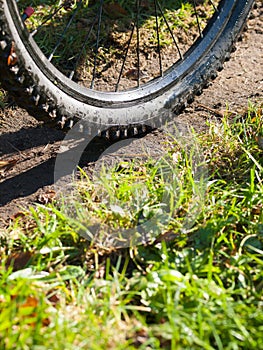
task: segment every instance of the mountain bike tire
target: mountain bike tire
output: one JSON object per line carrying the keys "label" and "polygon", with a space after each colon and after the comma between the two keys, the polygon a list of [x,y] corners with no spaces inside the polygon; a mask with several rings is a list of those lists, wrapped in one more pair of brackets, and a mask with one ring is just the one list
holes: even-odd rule
{"label": "mountain bike tire", "polygon": [[[209,21],[200,38],[192,45],[183,58],[177,62],[160,77],[151,81],[140,87],[126,91],[114,92],[103,92],[83,87],[70,80],[48,61],[25,28],[15,0],[0,0],[0,79],[3,87],[11,93],[18,105],[24,108],[37,119],[43,121],[51,126],[62,128],[70,128],[76,121],[83,120],[86,124],[100,129],[101,125],[118,129],[119,126],[124,126],[127,134],[127,130],[133,130],[132,126],[148,125],[157,126],[164,123],[172,113],[178,114],[185,106],[193,101],[195,95],[200,93],[210,80],[217,76],[217,71],[222,69],[224,61],[228,58],[234,43],[241,32],[254,0],[220,0],[217,11]],[[10,65],[10,56],[14,60]]]}

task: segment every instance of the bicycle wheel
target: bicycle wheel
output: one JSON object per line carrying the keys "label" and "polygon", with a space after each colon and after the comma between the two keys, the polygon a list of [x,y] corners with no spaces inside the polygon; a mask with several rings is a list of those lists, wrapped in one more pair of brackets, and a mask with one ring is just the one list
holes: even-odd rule
{"label": "bicycle wheel", "polygon": [[[81,119],[100,128],[100,125],[114,126],[151,124],[164,122],[171,111],[178,112],[198,94],[210,79],[215,78],[224,61],[228,57],[234,42],[241,31],[254,0],[171,0],[167,1],[157,0],[104,1],[72,0],[0,0],[0,70],[2,85],[14,95],[18,105],[22,106],[38,119],[61,128],[69,127]],[[36,11],[32,14],[29,5]]]}

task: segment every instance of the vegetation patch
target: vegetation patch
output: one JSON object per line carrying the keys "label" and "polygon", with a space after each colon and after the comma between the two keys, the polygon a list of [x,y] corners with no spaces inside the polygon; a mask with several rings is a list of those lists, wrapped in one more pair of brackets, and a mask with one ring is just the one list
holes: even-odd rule
{"label": "vegetation patch", "polygon": [[[263,209],[262,205],[263,189],[263,158],[262,107],[249,105],[247,114],[209,124],[209,131],[201,135],[192,135],[203,152],[204,160],[208,170],[208,181],[204,201],[191,228],[184,232],[180,223],[191,204],[193,188],[190,175],[196,172],[188,152],[180,152],[181,146],[176,139],[170,138],[165,159],[173,160],[181,172],[180,182],[181,198],[172,209],[169,221],[161,227],[160,234],[147,244],[119,249],[106,249],[78,234],[79,230],[76,220],[69,216],[66,207],[60,208],[61,202],[36,206],[28,212],[20,212],[15,215],[7,228],[0,233],[1,246],[0,289],[0,349],[7,349],[82,349],[263,349],[262,337],[263,327],[262,305],[263,269]],[[152,158],[145,162],[134,162],[128,166],[124,164],[102,173],[96,182],[91,182],[82,172],[82,178],[76,187],[78,194],[76,208],[81,204],[88,209],[90,222],[104,222],[111,228],[131,227],[147,205],[151,218],[161,208],[165,192],[174,190],[165,186],[159,165]],[[131,211],[130,199],[139,191],[141,199],[146,188],[145,201],[138,201],[138,207]],[[117,197],[120,206],[128,209],[123,214],[116,206],[103,203],[103,198]]]}

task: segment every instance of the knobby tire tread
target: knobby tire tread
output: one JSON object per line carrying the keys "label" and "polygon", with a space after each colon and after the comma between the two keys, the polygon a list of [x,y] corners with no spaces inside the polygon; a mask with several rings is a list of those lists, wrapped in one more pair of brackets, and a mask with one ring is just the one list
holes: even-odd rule
{"label": "knobby tire tread", "polygon": [[[28,66],[23,53],[17,49],[4,9],[5,0],[0,0],[0,78],[2,86],[13,96],[16,102],[20,107],[24,108],[39,121],[43,121],[50,126],[62,129],[66,129],[71,127],[82,117],[76,113],[72,113],[62,99],[58,100],[52,88],[52,83],[48,85],[42,85],[39,78],[40,74],[39,70]],[[171,97],[164,101],[165,105],[165,109],[171,109],[173,113],[178,114],[189,104],[194,100],[195,95],[199,95],[211,80],[216,78],[217,72],[222,69],[224,61],[228,59],[235,41],[239,35],[242,29],[249,11],[253,3],[253,0],[243,1],[246,8],[241,14],[238,23],[235,16],[229,21],[228,25],[232,31],[232,37],[223,38],[224,32],[218,40],[219,43],[215,42],[214,51],[210,53],[210,57],[199,66],[198,70],[192,72],[188,80],[189,84],[184,91],[178,95],[174,95],[171,88]],[[124,117],[123,124],[118,120],[115,124],[111,117],[108,122],[111,127],[111,134],[114,137],[125,137],[147,131],[147,127],[148,123],[142,120],[139,118],[127,122]],[[15,47],[15,53],[18,61],[11,65],[6,64],[12,47]],[[157,115],[152,115],[151,127],[159,127],[163,122],[162,118]],[[91,116],[88,120],[88,124],[99,129],[98,116]],[[107,124],[104,119],[103,124]]]}

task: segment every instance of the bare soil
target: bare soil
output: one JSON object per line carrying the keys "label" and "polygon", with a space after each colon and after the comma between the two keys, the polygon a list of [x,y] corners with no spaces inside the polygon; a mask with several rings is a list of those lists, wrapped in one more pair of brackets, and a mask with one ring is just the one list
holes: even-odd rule
{"label": "bare soil", "polygon": [[[12,168],[0,172],[0,227],[7,227],[13,216],[23,208],[27,208],[37,202],[44,202],[49,200],[54,179],[54,166],[58,150],[65,135],[62,131],[49,129],[28,115],[26,111],[16,107],[0,111],[0,161],[6,161],[14,160]],[[206,121],[212,118],[220,119],[221,114],[227,109],[232,112],[242,112],[246,110],[249,101],[259,104],[263,104],[263,2],[258,0],[247,24],[248,29],[244,34],[242,40],[237,43],[237,50],[231,55],[231,60],[225,63],[224,71],[220,72],[218,78],[204,91],[202,95],[196,98],[195,102],[180,115],[175,117],[175,124],[181,129],[187,128],[188,125],[193,126],[198,132],[206,129]],[[158,130],[138,139],[130,140],[133,155],[140,154],[142,148],[148,150],[149,154],[158,152],[162,149],[163,132]],[[96,167],[96,161],[109,145],[106,141],[97,139],[88,151],[88,160],[84,158],[82,162],[88,171]]]}

